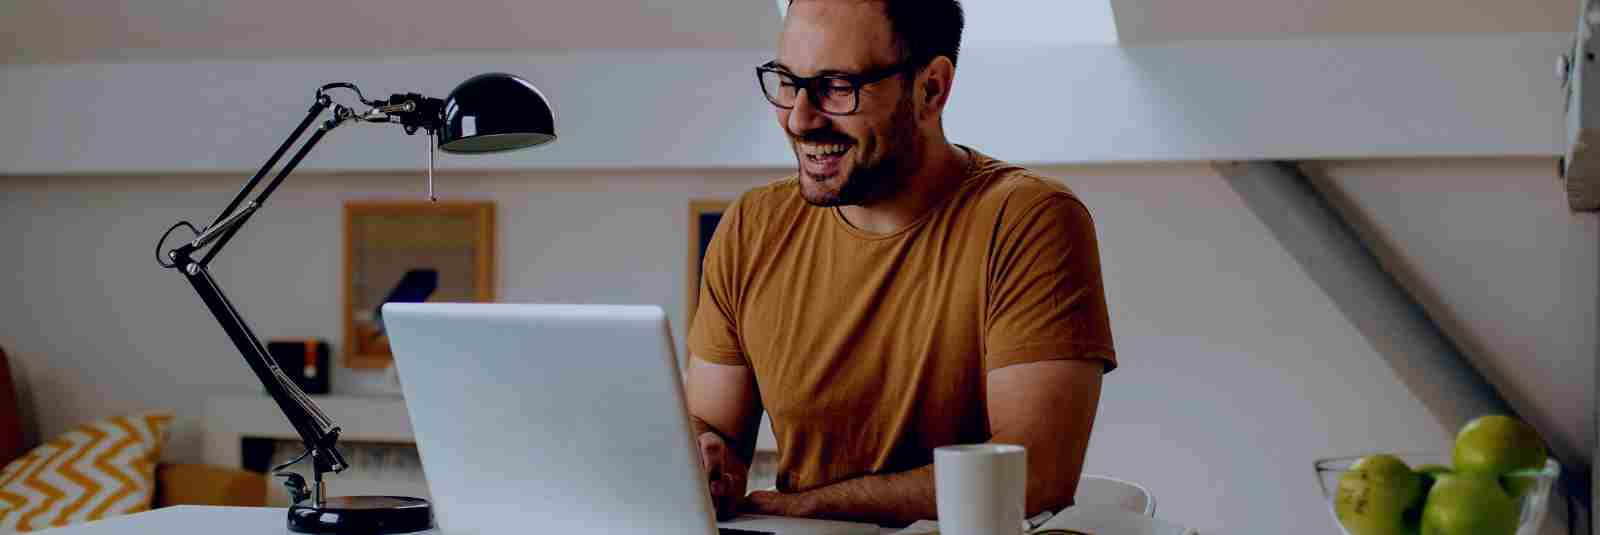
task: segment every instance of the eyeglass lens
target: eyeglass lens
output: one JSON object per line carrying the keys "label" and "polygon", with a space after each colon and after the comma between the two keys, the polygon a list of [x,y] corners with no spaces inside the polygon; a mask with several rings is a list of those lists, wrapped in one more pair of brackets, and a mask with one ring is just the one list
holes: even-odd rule
{"label": "eyeglass lens", "polygon": [[[859,90],[851,81],[839,78],[823,77],[810,79],[810,87],[804,87],[812,103],[826,113],[837,114],[846,114],[855,112]],[[806,81],[789,77],[774,71],[761,71],[760,75],[762,87],[767,99],[780,108],[790,109],[794,107],[801,87]]]}

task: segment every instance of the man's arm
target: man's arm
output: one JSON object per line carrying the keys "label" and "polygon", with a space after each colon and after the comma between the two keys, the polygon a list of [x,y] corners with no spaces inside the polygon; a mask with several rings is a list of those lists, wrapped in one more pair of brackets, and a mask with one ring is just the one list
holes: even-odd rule
{"label": "man's arm", "polygon": [[745,492],[749,467],[754,451],[762,411],[753,373],[747,366],[713,364],[691,355],[686,388],[687,401],[694,434],[697,438],[712,497],[720,517],[728,517],[734,512]]}
{"label": "man's arm", "polygon": [[762,411],[753,371],[747,366],[715,364],[691,355],[686,383],[688,409],[696,428],[696,434],[710,430],[733,442],[728,444],[748,460],[753,454]]}
{"label": "man's arm", "polygon": [[1054,511],[1071,505],[1080,477],[1101,391],[1104,362],[1096,359],[1024,363],[996,369],[988,373],[988,411],[993,437],[992,442],[1018,444],[1027,447],[1028,480],[1027,489],[1027,511],[1030,516],[1047,509]]}
{"label": "man's arm", "polygon": [[[1104,364],[1099,359],[1037,361],[998,368],[987,373],[988,415],[992,434],[990,442],[1023,445],[1028,451],[1027,511],[1030,516],[1044,510],[1058,510],[1070,505],[1078,482],[1099,399]],[[933,465],[894,474],[865,476],[797,494],[752,493],[746,503],[751,512],[778,515],[816,517],[872,522],[884,525],[900,525],[937,517]]]}

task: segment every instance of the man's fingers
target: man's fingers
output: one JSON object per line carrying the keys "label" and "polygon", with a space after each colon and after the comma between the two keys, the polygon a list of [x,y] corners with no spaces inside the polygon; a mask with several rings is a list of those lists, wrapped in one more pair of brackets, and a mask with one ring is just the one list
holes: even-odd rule
{"label": "man's fingers", "polygon": [[716,510],[716,516],[719,521],[730,520],[737,515],[741,497],[736,495],[732,487],[732,481],[728,474],[724,473],[710,482],[711,493]]}
{"label": "man's fingers", "polygon": [[738,507],[740,502],[731,496],[718,497],[714,500],[716,517],[719,522],[730,520],[738,515]]}
{"label": "man's fingers", "polygon": [[698,439],[702,452],[714,453],[720,458],[724,445],[723,440],[716,434],[711,432],[707,432],[699,435]]}
{"label": "man's fingers", "polygon": [[716,509],[718,520],[726,520],[732,518],[737,512],[742,496],[736,495],[742,492],[743,484],[735,479],[734,473],[726,472],[726,443],[717,433],[707,432],[697,436],[703,463],[708,481],[708,489]]}
{"label": "man's fingers", "polygon": [[706,461],[706,469],[707,473],[712,474],[722,473],[722,437],[718,437],[714,432],[702,432],[698,439],[701,444],[701,460]]}
{"label": "man's fingers", "polygon": [[708,476],[719,475],[723,473],[723,456],[724,444],[720,437],[713,433],[708,432],[700,434],[698,438],[704,467]]}

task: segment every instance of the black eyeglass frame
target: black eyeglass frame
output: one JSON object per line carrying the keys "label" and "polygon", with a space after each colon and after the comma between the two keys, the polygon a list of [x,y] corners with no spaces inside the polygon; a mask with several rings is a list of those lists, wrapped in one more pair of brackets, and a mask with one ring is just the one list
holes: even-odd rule
{"label": "black eyeglass frame", "polygon": [[[886,67],[860,74],[842,73],[827,73],[809,77],[799,76],[782,69],[773,60],[756,67],[757,83],[763,95],[772,105],[781,109],[793,109],[793,105],[785,106],[779,103],[768,91],[763,80],[763,74],[769,72],[786,79],[798,88],[804,89],[813,106],[822,113],[835,116],[846,116],[858,113],[860,108],[860,92],[865,86],[879,82],[917,67],[919,62],[908,60]],[[821,102],[817,89],[832,81],[843,81],[851,84],[852,106],[848,112],[832,112],[825,109]]]}

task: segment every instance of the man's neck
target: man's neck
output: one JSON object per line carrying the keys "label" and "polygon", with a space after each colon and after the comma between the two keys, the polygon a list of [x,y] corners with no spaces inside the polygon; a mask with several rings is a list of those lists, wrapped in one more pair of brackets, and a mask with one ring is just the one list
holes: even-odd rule
{"label": "man's neck", "polygon": [[917,167],[903,177],[904,188],[893,195],[868,205],[843,206],[839,208],[840,214],[848,224],[860,230],[874,234],[890,234],[908,226],[934,207],[965,179],[971,156],[968,152],[950,143],[941,141],[933,146]]}

